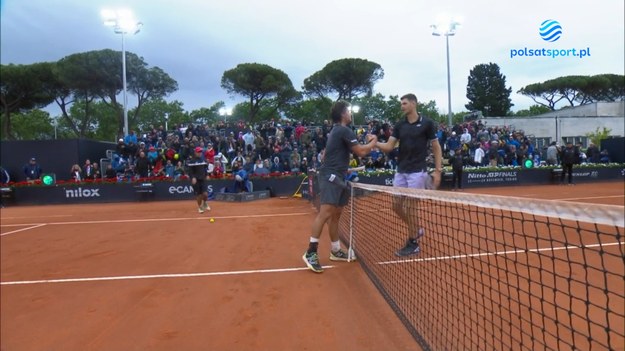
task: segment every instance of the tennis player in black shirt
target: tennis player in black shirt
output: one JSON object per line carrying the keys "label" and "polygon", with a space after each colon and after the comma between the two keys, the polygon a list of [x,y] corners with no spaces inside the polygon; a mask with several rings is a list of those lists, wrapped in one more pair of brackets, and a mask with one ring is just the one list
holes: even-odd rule
{"label": "tennis player in black shirt", "polygon": [[207,205],[208,194],[206,186],[206,175],[207,163],[202,158],[203,149],[200,147],[196,147],[194,151],[194,155],[186,162],[189,169],[189,174],[198,206],[198,213],[203,213],[207,210],[211,210],[208,204]]}
{"label": "tennis player in black shirt", "polygon": [[[417,97],[413,94],[407,94],[401,97],[401,109],[405,118],[396,123],[391,136],[386,143],[377,142],[377,147],[385,153],[390,153],[399,143],[398,168],[394,177],[393,186],[417,189],[436,189],[440,185],[442,166],[442,151],[436,135],[438,125],[434,121],[422,115],[417,112]],[[425,231],[419,224],[419,218],[417,218],[417,211],[418,199],[403,198],[394,198],[393,205],[394,210],[407,225],[409,230],[408,237],[405,246],[396,252],[397,257],[418,254],[420,250],[419,239],[424,235]],[[430,145],[434,158],[435,168],[432,176],[428,173],[426,160]]]}
{"label": "tennis player in black shirt", "polygon": [[352,117],[349,103],[344,101],[338,101],[332,106],[331,115],[334,125],[328,136],[323,163],[319,169],[318,180],[320,192],[320,210],[312,225],[312,234],[310,238],[308,250],[303,254],[303,260],[312,271],[319,273],[323,272],[322,266],[319,262],[317,251],[319,239],[325,224],[327,223],[331,242],[330,260],[337,261],[348,261],[348,254],[340,248],[338,225],[342,209],[348,202],[350,193],[347,184],[344,180],[349,166],[349,154],[353,153],[360,157],[367,156],[375,146],[377,139],[374,135],[368,135],[368,144],[359,144],[356,134],[348,126],[352,121]]}

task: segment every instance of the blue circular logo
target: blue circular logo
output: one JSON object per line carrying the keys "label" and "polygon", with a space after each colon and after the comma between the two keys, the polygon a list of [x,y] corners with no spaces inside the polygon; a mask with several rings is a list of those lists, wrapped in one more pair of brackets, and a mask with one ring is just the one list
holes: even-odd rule
{"label": "blue circular logo", "polygon": [[557,41],[560,37],[562,33],[562,28],[558,21],[552,20],[546,20],[541,24],[539,32],[542,39],[549,42],[553,42]]}

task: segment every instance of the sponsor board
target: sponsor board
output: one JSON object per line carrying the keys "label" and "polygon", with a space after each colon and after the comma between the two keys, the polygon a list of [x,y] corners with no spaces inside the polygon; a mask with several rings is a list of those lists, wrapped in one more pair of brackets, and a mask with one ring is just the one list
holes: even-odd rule
{"label": "sponsor board", "polygon": [[492,183],[502,183],[511,184],[518,183],[519,179],[518,175],[518,171],[495,171],[491,172],[474,172],[466,173],[466,184]]}
{"label": "sponsor board", "polygon": [[[176,186],[170,186],[168,189],[168,193],[173,195],[180,194],[178,195],[188,194],[192,194],[194,193],[193,186],[191,185],[180,185]],[[209,194],[213,192],[213,188],[212,184],[207,186],[207,191]]]}
{"label": "sponsor board", "polygon": [[573,178],[598,178],[599,176],[599,171],[573,171]]}
{"label": "sponsor board", "polygon": [[80,187],[76,189],[65,189],[65,197],[68,198],[87,198],[100,197],[99,188],[84,188]]}

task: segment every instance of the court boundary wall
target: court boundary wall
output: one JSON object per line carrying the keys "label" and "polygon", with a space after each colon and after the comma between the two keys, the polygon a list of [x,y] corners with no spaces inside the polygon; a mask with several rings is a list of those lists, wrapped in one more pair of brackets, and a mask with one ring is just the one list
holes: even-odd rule
{"label": "court boundary wall", "polygon": [[[49,186],[37,185],[2,188],[3,205],[29,205],[94,203],[117,202],[151,201],[188,200],[195,198],[189,179],[180,181],[131,182],[115,183],[84,183],[78,184],[66,183]],[[482,172],[463,172],[463,187],[470,188],[500,186],[513,186],[559,184],[561,169],[504,169]],[[307,179],[306,175],[283,177],[253,178],[254,190],[269,190],[272,196],[293,196],[307,198],[315,192],[309,179],[316,174],[310,171]],[[625,180],[625,167],[581,167],[573,169],[574,182],[582,183]],[[360,174],[359,183],[392,186],[394,175],[390,172],[373,175]],[[234,179],[213,179],[206,182],[209,193],[227,191],[233,191]],[[440,189],[450,189],[452,172],[445,172]]]}

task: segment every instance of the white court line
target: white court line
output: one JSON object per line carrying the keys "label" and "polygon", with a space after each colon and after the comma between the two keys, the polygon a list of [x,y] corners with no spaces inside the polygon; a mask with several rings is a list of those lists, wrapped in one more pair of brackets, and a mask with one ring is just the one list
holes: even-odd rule
{"label": "white court line", "polygon": [[[255,270],[233,271],[215,272],[197,273],[175,274],[138,275],[132,276],[116,276],[104,277],[82,278],[58,279],[23,281],[16,281],[0,282],[0,285],[18,285],[41,284],[59,283],[80,282],[107,281],[135,280],[140,279],[158,279],[181,278],[196,277],[217,276],[240,275],[247,274],[270,273],[277,273],[299,271],[307,270],[310,268],[304,267],[300,267],[296,268],[268,269]],[[335,268],[335,266],[322,266],[325,269]]]}
{"label": "white court line", "polygon": [[505,251],[468,254],[448,256],[444,256],[423,258],[413,259],[397,260],[381,262],[377,262],[378,265],[384,265],[401,263],[422,262],[444,260],[449,260],[479,257],[487,256],[504,255],[524,253],[534,252],[551,251],[568,250],[586,248],[590,248],[608,246],[625,245],[625,242],[616,242],[612,243],[604,243],[585,245],[581,246],[573,245],[558,247],[554,247],[530,249],[521,249]]}
{"label": "white court line", "polygon": [[[256,215],[247,215],[225,216],[216,216],[212,217],[208,214],[206,214],[202,217],[184,217],[137,219],[111,220],[87,221],[63,222],[58,222],[44,223],[48,225],[64,225],[87,224],[119,223],[136,223],[162,221],[176,221],[199,220],[208,220],[212,218],[216,220],[221,219],[259,218],[272,217],[302,216],[311,214],[314,212],[301,212],[297,213],[270,214]],[[20,224],[0,225],[2,227],[33,225],[30,223],[26,224]]]}
{"label": "white court line", "polygon": [[13,217],[7,217],[1,216],[1,219],[5,220],[10,219],[15,219],[34,218],[51,218],[66,217],[70,217],[74,215],[48,215],[46,216],[31,216]]}
{"label": "white court line", "polygon": [[582,197],[570,198],[554,199],[557,200],[561,201],[578,200],[597,199],[610,198],[618,198],[625,197],[625,195],[614,195],[610,196],[605,196],[587,197]]}
{"label": "white court line", "polygon": [[28,223],[26,224],[4,224],[0,225],[0,227],[20,227],[27,226],[42,225],[46,225],[46,223]]}
{"label": "white court line", "polygon": [[45,224],[38,224],[33,226],[16,230],[9,232],[0,234],[0,236],[4,236],[28,230],[33,229],[47,225]]}

